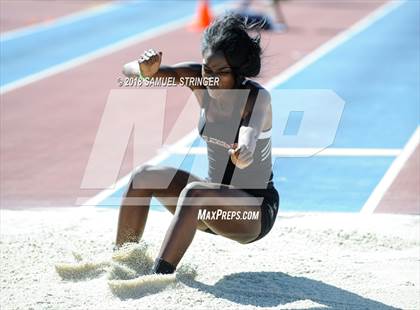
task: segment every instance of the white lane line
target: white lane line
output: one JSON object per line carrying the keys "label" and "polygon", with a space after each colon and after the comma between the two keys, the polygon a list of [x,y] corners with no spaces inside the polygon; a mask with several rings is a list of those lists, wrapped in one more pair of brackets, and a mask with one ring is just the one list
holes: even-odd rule
{"label": "white lane line", "polygon": [[289,79],[294,75],[298,73],[328,53],[335,48],[344,43],[367,28],[371,25],[403,4],[405,0],[401,1],[390,1],[380,7],[347,29],[328,41],[293,65],[288,68],[275,78],[271,79],[266,88],[272,89]]}
{"label": "white lane line", "polygon": [[[95,206],[99,203],[104,200],[115,192],[119,190],[126,185],[129,181],[131,177],[132,172],[130,172],[114,184],[109,188],[102,191],[93,197],[86,201],[86,197],[79,197],[76,201],[76,205],[89,206]],[[173,154],[173,150],[184,147],[186,145],[190,145],[196,138],[198,134],[197,130],[194,130],[172,145],[168,147],[163,149],[160,153],[145,163],[145,164],[156,165],[162,162],[166,159]]]}
{"label": "white lane line", "polygon": [[38,32],[48,30],[51,28],[59,27],[68,24],[87,18],[102,14],[112,10],[120,5],[113,3],[99,5],[60,17],[52,19],[39,23],[28,26],[22,27],[8,31],[0,33],[0,42],[2,43],[6,41],[18,38],[23,36],[32,34]]}
{"label": "white lane line", "polygon": [[[334,156],[343,157],[347,156],[356,157],[396,157],[401,153],[401,149],[392,149],[358,148],[328,148],[321,150],[313,148],[272,148],[271,156],[286,157],[306,157],[313,156],[330,157]],[[183,146],[184,147],[176,148],[172,149],[173,154],[179,154],[186,155],[184,154],[197,155],[203,155],[207,154],[207,147],[193,147],[191,148]]]}
{"label": "white lane line", "polygon": [[[167,33],[172,32],[187,25],[195,15],[190,15],[172,22],[165,23],[160,26],[151,29],[129,37],[107,46],[95,50],[91,52],[59,64],[17,80],[6,84],[0,88],[0,95],[2,95],[19,88],[46,78],[67,70],[69,70],[93,60],[113,53],[139,43]],[[226,8],[227,4],[222,4],[215,7],[213,11],[219,12]]]}
{"label": "white lane line", "polygon": [[185,25],[189,18],[184,18],[173,22],[168,23],[122,40],[84,55],[54,66],[36,73],[30,75],[10,83],[6,84],[0,88],[0,94],[2,95],[19,88],[62,72],[76,67],[96,59],[113,53],[133,45],[152,38],[172,31]]}
{"label": "white lane line", "polygon": [[361,211],[361,213],[369,214],[373,213],[376,208],[379,204],[385,194],[390,187],[405,164],[409,158],[413,153],[420,142],[420,127],[417,128],[405,146],[401,153],[393,162],[390,166],[385,174],[375,188],[368,199],[365,203]]}
{"label": "white lane line", "polygon": [[[381,6],[353,25],[328,41],[300,60],[296,63],[272,79],[270,81],[266,86],[269,91],[287,80],[297,73],[316,61],[327,53],[345,42],[358,33],[362,32],[376,21],[385,16],[406,1],[391,1]],[[108,197],[127,183],[132,173],[129,173],[112,186],[113,190],[107,189],[99,193],[91,199],[83,204],[83,206],[93,206]],[[181,147],[187,147],[198,135],[197,129],[195,129],[186,136],[173,145],[170,149],[177,149]],[[170,155],[170,150],[164,158],[159,155],[151,159],[149,163],[159,164]],[[193,137],[191,140],[185,139],[187,137]]]}

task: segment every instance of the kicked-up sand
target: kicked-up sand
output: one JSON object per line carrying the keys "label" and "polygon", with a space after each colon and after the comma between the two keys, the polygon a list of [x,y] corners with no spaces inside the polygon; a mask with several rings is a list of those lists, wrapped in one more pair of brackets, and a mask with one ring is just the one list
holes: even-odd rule
{"label": "kicked-up sand", "polygon": [[217,236],[197,231],[195,238],[174,275],[151,275],[150,270],[171,219],[169,212],[151,211],[142,242],[128,245],[116,252],[112,251],[116,229],[118,209],[80,208],[16,210],[1,210],[1,309],[220,309],[391,309],[395,308],[420,309],[420,216],[374,214],[376,215],[316,213],[318,214],[280,213],[272,231],[260,241],[245,245]]}

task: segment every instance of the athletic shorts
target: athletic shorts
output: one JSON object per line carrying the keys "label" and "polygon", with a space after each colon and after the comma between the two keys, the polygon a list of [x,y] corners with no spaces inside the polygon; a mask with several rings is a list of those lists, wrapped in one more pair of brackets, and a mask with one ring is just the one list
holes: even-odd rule
{"label": "athletic shorts", "polygon": [[[257,238],[253,240],[248,242],[249,243],[254,242],[262,238],[269,233],[273,226],[277,216],[279,205],[279,195],[275,187],[270,183],[266,189],[241,189],[244,191],[255,197],[264,197],[261,207],[261,231]],[[215,234],[209,227],[205,232]]]}

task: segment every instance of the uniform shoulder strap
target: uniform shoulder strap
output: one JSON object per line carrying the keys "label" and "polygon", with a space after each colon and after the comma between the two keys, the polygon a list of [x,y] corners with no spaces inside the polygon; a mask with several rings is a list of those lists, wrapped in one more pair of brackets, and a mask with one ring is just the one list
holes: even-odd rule
{"label": "uniform shoulder strap", "polygon": [[249,122],[251,118],[252,112],[254,108],[256,100],[258,95],[259,89],[258,87],[252,87],[250,90],[245,106],[243,114],[241,121],[241,124],[244,126],[248,126]]}

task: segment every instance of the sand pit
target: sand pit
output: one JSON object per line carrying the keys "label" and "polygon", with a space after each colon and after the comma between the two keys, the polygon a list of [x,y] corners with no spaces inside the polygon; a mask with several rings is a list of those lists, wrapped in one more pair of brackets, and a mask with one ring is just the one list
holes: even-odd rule
{"label": "sand pit", "polygon": [[118,213],[117,209],[81,208],[61,209],[1,210],[1,309],[186,309],[252,309],[256,308],[281,309],[387,309],[393,308],[420,309],[419,295],[420,291],[420,220],[419,216],[366,215],[354,214],[281,214],[270,234],[256,243],[244,245],[215,236],[198,232],[189,250],[181,262],[178,273],[168,276],[148,274],[171,217],[169,213],[151,212],[144,236],[145,243],[132,245],[122,252],[112,253]]}

